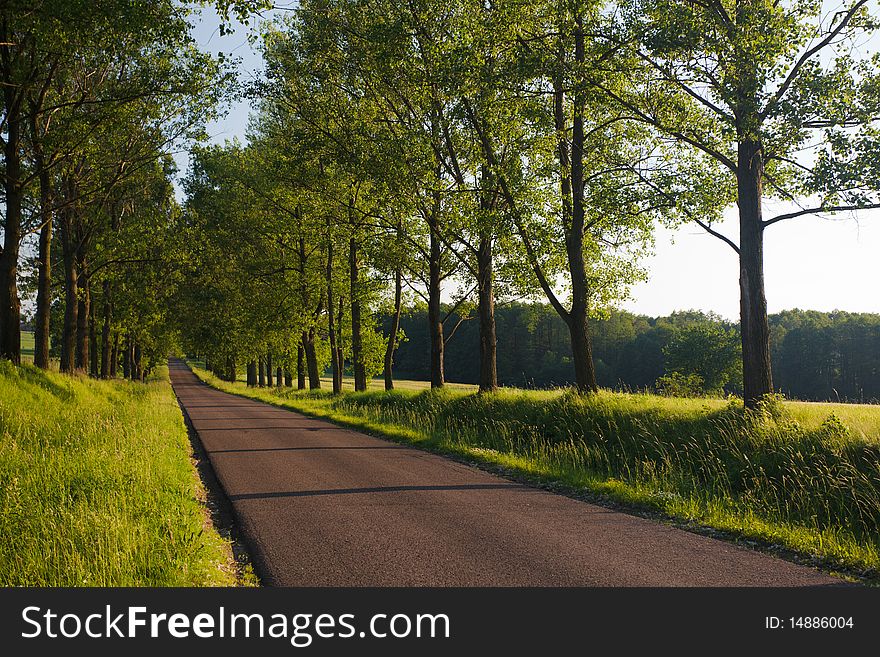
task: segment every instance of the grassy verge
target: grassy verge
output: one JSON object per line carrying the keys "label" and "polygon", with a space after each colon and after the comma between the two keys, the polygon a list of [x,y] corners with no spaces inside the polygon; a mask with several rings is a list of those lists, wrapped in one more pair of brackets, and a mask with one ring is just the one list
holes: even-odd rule
{"label": "grassy verge", "polygon": [[179,586],[234,585],[239,582],[229,544],[213,529],[203,504],[205,492],[196,473],[184,421],[164,371],[148,384],[93,380],[47,373],[27,365],[17,368],[0,361],[0,586]]}
{"label": "grassy verge", "polygon": [[649,395],[604,392],[585,399],[564,391],[503,390],[489,396],[456,391],[408,391],[351,393],[336,397],[323,393],[301,393],[286,389],[255,389],[222,381],[198,368],[195,372],[210,385],[394,439],[456,456],[574,494],[585,494],[671,518],[686,526],[711,528],[831,569],[875,581],[880,567],[880,408],[824,404],[776,403],[757,414],[745,414],[740,405],[719,400],[674,399]]}

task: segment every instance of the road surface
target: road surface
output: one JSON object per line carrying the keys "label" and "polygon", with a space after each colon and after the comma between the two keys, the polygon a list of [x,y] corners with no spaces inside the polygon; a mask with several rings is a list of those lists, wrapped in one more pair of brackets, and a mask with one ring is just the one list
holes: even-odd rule
{"label": "road surface", "polygon": [[181,361],[170,361],[171,380],[183,410],[187,414],[230,501],[265,583],[280,586],[791,586],[841,584],[838,580],[812,569],[727,543],[513,482],[437,455],[399,445],[253,400],[221,392],[202,383]]}

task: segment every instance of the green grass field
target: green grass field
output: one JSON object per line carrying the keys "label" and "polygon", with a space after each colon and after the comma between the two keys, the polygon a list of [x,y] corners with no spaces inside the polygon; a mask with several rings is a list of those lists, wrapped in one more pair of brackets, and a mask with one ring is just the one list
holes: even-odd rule
{"label": "green grass field", "polygon": [[17,368],[0,361],[0,586],[175,586],[236,585],[238,579],[229,544],[212,527],[204,505],[204,491],[193,464],[187,430],[164,370],[149,384],[93,380],[44,372],[28,365]]}
{"label": "green grass field", "polygon": [[198,368],[196,373],[213,386],[442,453],[451,454],[506,473],[572,493],[619,503],[672,519],[685,526],[720,530],[730,537],[747,539],[771,549],[779,549],[827,568],[876,582],[880,565],[880,406],[786,402],[769,404],[763,413],[745,413],[740,403],[718,399],[685,399],[604,391],[592,397],[580,397],[566,390],[532,391],[505,389],[487,396],[462,390],[418,391],[404,384],[395,392],[373,391],[336,396],[285,389],[249,389],[242,383],[229,384]]}
{"label": "green grass field", "polygon": [[20,345],[21,343],[21,355],[23,359],[31,361],[33,360],[34,352],[34,336],[33,332],[27,331],[22,331]]}

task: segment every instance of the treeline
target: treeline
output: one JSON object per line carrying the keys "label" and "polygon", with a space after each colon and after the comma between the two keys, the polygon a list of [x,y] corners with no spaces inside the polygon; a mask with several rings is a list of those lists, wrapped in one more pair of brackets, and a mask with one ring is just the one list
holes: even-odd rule
{"label": "treeline", "polygon": [[2,92],[3,243],[0,252],[0,357],[19,364],[23,296],[31,300],[35,366],[48,369],[51,356],[59,359],[62,373],[84,372],[105,378],[117,375],[117,368],[134,379],[165,356],[174,341],[174,326],[168,319],[168,306],[181,266],[175,228],[180,212],[173,186],[175,172],[172,151],[189,146],[204,136],[204,122],[213,115],[231,80],[223,62],[199,51],[190,34],[191,6],[172,0],[121,3],[117,0],[11,0],[0,6],[0,81]]}
{"label": "treeline", "polygon": [[[204,355],[228,378],[245,368],[257,383],[261,362],[297,373],[297,385],[317,389],[324,366],[332,372],[333,390],[340,391],[343,370],[352,369],[358,390],[383,369],[390,389],[394,362],[440,387],[457,366],[447,347],[466,334],[479,345],[462,366],[485,393],[509,378],[517,383],[570,382],[583,394],[619,379],[632,358],[631,386],[659,386],[670,395],[737,388],[751,407],[773,391],[771,332],[764,289],[763,234],[769,226],[809,214],[847,212],[880,206],[880,168],[874,153],[874,121],[880,110],[880,63],[846,46],[878,28],[862,0],[852,0],[831,17],[817,5],[745,0],[734,5],[666,0],[545,0],[453,1],[302,0],[295,10],[261,24],[258,35],[267,69],[247,90],[254,102],[247,142],[197,149],[185,185],[183,238],[190,267],[174,313],[187,351]],[[741,318],[737,328],[705,324],[677,331],[661,364],[656,347],[645,363],[637,353],[605,348],[602,323],[593,321],[647,274],[640,265],[659,223],[694,223],[738,253]],[[496,313],[496,302],[516,298],[542,299],[559,319],[542,316],[528,333],[501,325],[513,310]],[[424,305],[418,361],[397,357],[399,326],[417,321],[402,312],[413,301]],[[513,364],[522,344],[545,340],[540,356]],[[662,328],[634,332],[632,344],[663,343]],[[734,238],[715,228],[728,207],[737,215]],[[773,198],[792,210],[766,218],[762,209]],[[457,323],[467,307],[475,319]]]}
{"label": "treeline", "polygon": [[[735,326],[714,315],[692,311],[654,318],[618,310],[594,323],[594,354],[599,386],[622,390],[664,392],[664,378],[676,373],[686,377],[700,376],[689,389],[675,392],[698,394],[725,392],[735,394],[742,392],[736,344],[739,336]],[[880,398],[880,315],[792,310],[769,316],[775,380],[779,391],[791,399],[877,403]],[[547,304],[510,303],[497,308],[499,382],[506,386],[539,388],[573,384],[574,378],[571,351],[564,324]],[[423,308],[405,309],[400,324],[407,337],[396,352],[394,367],[400,377],[426,381],[430,373],[430,348]],[[472,317],[461,324],[446,349],[446,372],[450,381],[475,384],[479,381],[478,355],[480,338]],[[696,332],[710,337],[697,351],[682,341]],[[453,314],[449,321],[456,323],[462,318]],[[710,357],[715,357],[714,365],[706,366]]]}

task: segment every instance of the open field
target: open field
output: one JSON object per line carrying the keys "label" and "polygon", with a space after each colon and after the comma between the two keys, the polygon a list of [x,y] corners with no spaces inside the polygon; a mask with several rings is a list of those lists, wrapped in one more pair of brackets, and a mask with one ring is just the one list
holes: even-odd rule
{"label": "open field", "polygon": [[21,336],[21,355],[23,360],[33,361],[34,353],[34,336],[33,332],[27,331],[22,331]]}
{"label": "open field", "polygon": [[201,369],[196,374],[216,387],[436,451],[455,455],[575,494],[586,494],[656,513],[693,526],[710,528],[785,550],[829,567],[876,578],[880,555],[880,407],[790,402],[770,405],[762,414],[745,414],[740,404],[723,400],[679,399],[648,395],[605,392],[583,399],[565,391],[529,391],[506,389],[491,395],[474,395],[460,390],[351,393],[335,397],[326,392],[302,393],[287,389],[248,389],[245,385],[224,383]]}
{"label": "open field", "polygon": [[229,545],[212,527],[203,504],[205,494],[192,461],[186,427],[164,370],[148,384],[93,380],[47,373],[27,365],[17,368],[0,361],[0,586],[152,586],[235,585],[237,580]]}

